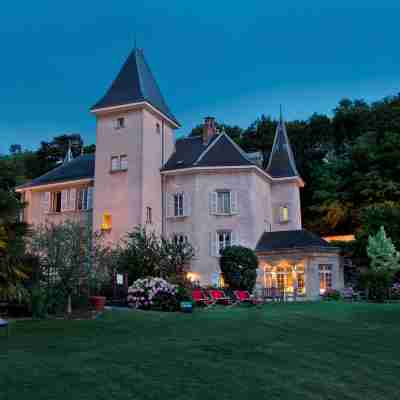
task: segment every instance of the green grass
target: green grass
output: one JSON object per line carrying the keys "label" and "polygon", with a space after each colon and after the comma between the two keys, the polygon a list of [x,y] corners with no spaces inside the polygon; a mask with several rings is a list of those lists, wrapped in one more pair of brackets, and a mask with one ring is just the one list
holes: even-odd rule
{"label": "green grass", "polygon": [[347,304],[339,303],[268,305],[261,308],[234,308],[196,311],[193,315],[147,312],[108,312],[101,319],[90,321],[22,321],[15,324],[10,338],[0,337],[0,398],[17,400],[34,399],[124,400],[131,399],[220,399],[240,400],[255,399],[355,399],[372,400],[400,398],[400,305]]}

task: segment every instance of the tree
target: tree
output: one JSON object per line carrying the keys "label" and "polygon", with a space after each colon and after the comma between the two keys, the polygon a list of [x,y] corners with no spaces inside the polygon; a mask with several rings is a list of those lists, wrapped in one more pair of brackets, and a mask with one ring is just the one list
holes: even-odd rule
{"label": "tree", "polygon": [[72,310],[72,295],[77,292],[80,285],[86,282],[89,275],[91,264],[91,259],[92,237],[89,226],[82,227],[80,223],[72,220],[68,220],[60,224],[50,223],[39,226],[34,230],[31,245],[32,253],[38,258],[40,267],[42,271],[42,275],[46,277],[48,286],[58,285],[66,297],[66,310],[67,314],[71,314]]}
{"label": "tree", "polygon": [[400,254],[396,249],[391,239],[386,236],[385,230],[382,225],[379,230],[375,236],[370,236],[368,240],[368,246],[367,251],[368,255],[371,260],[371,267],[376,271],[397,271],[400,267]]}
{"label": "tree", "polygon": [[28,231],[26,224],[19,222],[18,217],[20,212],[24,205],[19,201],[14,192],[0,189],[0,299],[11,300],[21,300],[26,294],[23,284],[28,279],[30,271],[25,259],[25,237]]}
{"label": "tree", "polygon": [[253,250],[242,246],[232,246],[224,249],[220,258],[220,267],[225,281],[231,289],[244,289],[250,291],[252,291],[256,281],[258,265],[258,259]]}
{"label": "tree", "polygon": [[132,231],[128,233],[124,239],[118,245],[118,250],[119,254],[118,261],[118,269],[122,272],[128,272],[128,277],[130,284],[139,278],[149,276],[160,276],[161,272],[161,268],[160,267],[162,255],[161,248],[161,241],[154,232],[147,231],[145,227],[139,226]]}
{"label": "tree", "polygon": [[174,238],[172,239],[162,239],[161,244],[161,253],[162,251],[160,270],[161,268],[161,277],[167,277],[171,281],[184,282],[186,278],[185,275],[185,269],[190,263],[194,256],[194,247],[187,241],[180,242]]}

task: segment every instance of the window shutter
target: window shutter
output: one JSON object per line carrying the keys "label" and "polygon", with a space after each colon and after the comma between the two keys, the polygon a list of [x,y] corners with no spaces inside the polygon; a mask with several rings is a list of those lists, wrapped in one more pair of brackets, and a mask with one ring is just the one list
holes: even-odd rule
{"label": "window shutter", "polygon": [[61,195],[61,211],[65,211],[68,210],[68,191],[70,190],[62,190]]}
{"label": "window shutter", "polygon": [[213,257],[217,256],[217,242],[218,238],[216,233],[214,232],[210,232],[209,235],[209,250],[210,256],[214,256]]}
{"label": "window shutter", "polygon": [[69,202],[68,210],[75,210],[76,208],[76,195],[77,189],[73,188],[74,189],[70,189]]}
{"label": "window shutter", "polygon": [[209,202],[210,214],[216,214],[217,212],[217,192],[213,191],[215,192],[211,192],[209,196]]}
{"label": "window shutter", "polygon": [[232,191],[230,197],[231,195],[231,213],[233,214],[237,214],[239,213],[238,204],[238,192],[236,191]]}
{"label": "window shutter", "polygon": [[87,190],[86,208],[87,209],[92,209],[93,207],[93,203],[94,187],[88,187]]}
{"label": "window shutter", "polygon": [[166,194],[167,210],[167,218],[172,218],[174,215],[174,196],[172,193],[168,193]]}
{"label": "window shutter", "polygon": [[232,246],[239,246],[240,244],[239,235],[238,231],[232,231],[231,234],[231,240]]}
{"label": "window shutter", "polygon": [[46,213],[50,212],[50,192],[43,192],[41,196],[41,203],[43,211]]}
{"label": "window shutter", "polygon": [[190,216],[191,214],[191,197],[189,193],[183,193],[183,198],[184,212],[184,216]]}

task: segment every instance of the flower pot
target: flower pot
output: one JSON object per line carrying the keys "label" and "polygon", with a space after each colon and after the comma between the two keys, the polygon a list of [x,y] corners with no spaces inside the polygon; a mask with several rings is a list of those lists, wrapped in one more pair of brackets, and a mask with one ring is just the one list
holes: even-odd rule
{"label": "flower pot", "polygon": [[91,296],[89,299],[90,303],[95,309],[97,311],[103,311],[104,309],[105,304],[106,300],[106,297],[102,296]]}

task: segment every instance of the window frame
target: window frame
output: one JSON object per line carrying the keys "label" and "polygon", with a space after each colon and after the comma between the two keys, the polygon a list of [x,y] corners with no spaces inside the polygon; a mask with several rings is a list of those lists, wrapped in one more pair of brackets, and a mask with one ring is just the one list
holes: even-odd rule
{"label": "window frame", "polygon": [[[220,190],[216,190],[217,201],[216,208],[216,214],[221,215],[231,215],[232,213],[232,190],[226,189],[222,189]],[[228,207],[226,209],[226,198],[223,197],[227,195],[228,199],[227,203]],[[221,204],[221,209],[220,207]]]}
{"label": "window frame", "polygon": [[318,264],[319,282],[319,286],[320,294],[322,294],[333,287],[333,265],[331,264]]}
{"label": "window frame", "polygon": [[290,213],[289,206],[288,204],[284,204],[279,207],[279,223],[282,224],[286,224],[290,222]]}
{"label": "window frame", "polygon": [[184,196],[184,192],[175,192],[177,193],[173,193],[173,217],[184,217],[185,215]]}
{"label": "window frame", "polygon": [[[217,241],[216,245],[217,249],[217,255],[220,256],[223,250],[228,247],[231,247],[233,242],[232,237],[233,239],[233,234],[232,230],[218,230],[217,233],[216,237]],[[227,237],[229,234],[229,244],[227,244]],[[221,242],[221,238],[221,234],[223,238]],[[221,245],[222,242],[222,247]]]}
{"label": "window frame", "polygon": [[119,117],[115,119],[115,127],[114,125],[115,130],[120,130],[125,128],[126,126],[125,121],[125,117]]}
{"label": "window frame", "polygon": [[148,225],[151,225],[153,223],[152,218],[152,207],[148,206],[146,206],[146,222],[144,222]]}
{"label": "window frame", "polygon": [[[110,172],[112,173],[119,172],[123,172],[128,170],[128,157],[125,153],[120,155],[112,155],[110,159]],[[116,161],[115,165],[115,169],[113,161]]]}

